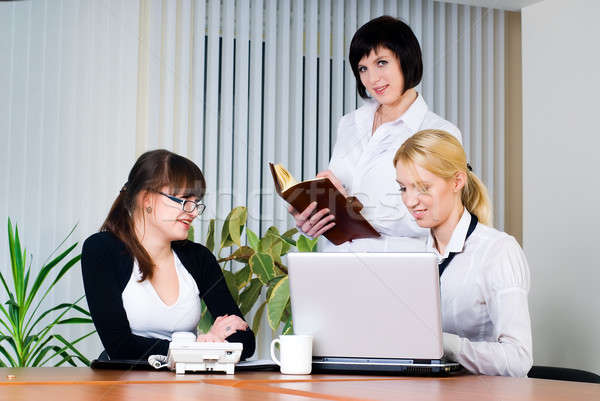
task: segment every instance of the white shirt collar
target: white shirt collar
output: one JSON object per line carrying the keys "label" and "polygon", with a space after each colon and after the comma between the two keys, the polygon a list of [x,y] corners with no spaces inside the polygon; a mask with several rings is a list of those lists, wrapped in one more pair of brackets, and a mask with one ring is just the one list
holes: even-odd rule
{"label": "white shirt collar", "polygon": [[417,132],[421,128],[423,121],[428,110],[428,106],[419,92],[416,99],[401,117],[397,121],[402,120],[412,131]]}
{"label": "white shirt collar", "polygon": [[447,258],[450,252],[461,253],[464,249],[465,239],[471,220],[471,215],[466,208],[463,208],[463,213],[458,223],[454,229],[450,241],[446,247],[443,255],[440,255],[435,245],[435,241],[430,229],[426,244],[428,250],[433,251],[436,255],[442,259]]}
{"label": "white shirt collar", "polygon": [[[404,114],[394,121],[392,123],[404,122],[409,128],[415,132],[421,128],[424,119],[429,109],[421,94],[418,92],[418,96],[405,112]],[[361,123],[366,125],[370,123],[372,127],[375,112],[380,105],[376,100],[372,99],[367,99],[362,107],[363,111],[360,115],[362,116]],[[369,129],[365,131],[371,134],[370,126]]]}

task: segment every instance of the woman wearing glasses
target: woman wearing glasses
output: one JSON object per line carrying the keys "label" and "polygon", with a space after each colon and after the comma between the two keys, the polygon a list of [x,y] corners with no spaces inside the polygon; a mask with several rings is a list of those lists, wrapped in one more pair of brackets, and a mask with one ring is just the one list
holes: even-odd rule
{"label": "woman wearing glasses", "polygon": [[228,290],[220,268],[213,254],[205,246],[186,240],[192,221],[206,208],[202,201],[206,186],[202,172],[191,160],[165,150],[153,150],[145,153],[139,157],[129,174],[127,182],[114,202],[100,232],[89,237],[83,245],[81,262],[85,292],[91,315],[101,340],[110,359],[144,359],[153,354],[167,355],[171,334],[178,331],[195,332],[201,316],[201,298],[205,302],[215,321],[209,332],[197,336],[197,341],[214,342],[243,342],[242,359],[251,356],[255,349],[255,338]]}

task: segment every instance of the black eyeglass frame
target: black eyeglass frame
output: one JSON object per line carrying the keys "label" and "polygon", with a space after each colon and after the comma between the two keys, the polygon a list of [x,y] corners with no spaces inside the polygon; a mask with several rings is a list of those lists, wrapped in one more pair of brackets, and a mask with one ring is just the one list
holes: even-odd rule
{"label": "black eyeglass frame", "polygon": [[[198,210],[198,215],[202,215],[206,208],[206,205],[200,200],[195,202],[190,200],[183,199],[170,195],[160,191],[156,191],[160,194],[181,205],[182,210],[187,213],[192,213],[196,210]],[[193,205],[190,211],[186,210],[186,204],[190,204]]]}

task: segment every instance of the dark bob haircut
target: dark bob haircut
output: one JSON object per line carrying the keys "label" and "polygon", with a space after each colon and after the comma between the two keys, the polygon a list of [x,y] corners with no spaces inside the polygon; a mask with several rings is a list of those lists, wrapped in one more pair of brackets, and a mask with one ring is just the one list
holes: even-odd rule
{"label": "dark bob haircut", "polygon": [[380,47],[387,48],[393,52],[399,61],[404,79],[404,90],[414,88],[421,81],[423,70],[421,49],[418,40],[409,26],[401,20],[388,16],[381,16],[370,21],[359,28],[354,35],[350,44],[349,59],[352,70],[356,79],[358,94],[365,99],[369,98],[365,87],[362,83],[359,75],[358,64],[361,59]]}

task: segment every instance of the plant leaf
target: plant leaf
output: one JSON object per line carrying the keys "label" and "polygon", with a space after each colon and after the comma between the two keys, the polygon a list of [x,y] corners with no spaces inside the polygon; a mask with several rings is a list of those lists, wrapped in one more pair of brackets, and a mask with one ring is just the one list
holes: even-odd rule
{"label": "plant leaf", "polygon": [[277,237],[279,237],[279,231],[277,227],[275,226],[271,226],[267,229],[266,234],[268,233],[272,234]]}
{"label": "plant leaf", "polygon": [[68,255],[77,245],[77,243],[75,243],[62,253],[50,262],[42,267],[35,280],[28,297],[25,305],[30,305],[37,293],[40,287],[43,283],[48,275],[54,267]]}
{"label": "plant leaf", "polygon": [[17,225],[16,225],[13,233],[11,221],[9,217],[8,222],[9,252],[10,254],[11,267],[14,289],[14,297],[18,300],[20,300],[22,296],[23,283],[24,279],[23,274],[23,258]]}
{"label": "plant leaf", "polygon": [[4,277],[0,271],[0,280],[2,283],[5,290],[7,294],[11,294],[12,293],[8,287],[8,286],[4,278]]}
{"label": "plant leaf", "polygon": [[194,228],[191,224],[188,231],[187,240],[194,242]]}
{"label": "plant leaf", "polygon": [[284,243],[283,239],[277,238],[273,243],[269,253],[270,253],[274,260],[278,262],[279,263],[281,263],[281,255],[283,252]]}
{"label": "plant leaf", "polygon": [[292,239],[293,241],[293,236],[298,233],[298,229],[294,227],[281,234],[281,237],[286,238]]}
{"label": "plant leaf", "polygon": [[292,321],[291,317],[289,317],[282,330],[282,334],[284,335],[288,335],[293,334],[293,328]]}
{"label": "plant leaf", "polygon": [[271,234],[271,233],[267,232],[264,237],[262,237],[259,241],[259,243],[258,248],[260,252],[266,252],[271,248],[276,237]]}
{"label": "plant leaf", "polygon": [[58,334],[54,334],[53,337],[60,342],[64,344],[64,347],[60,348],[55,354],[47,358],[41,365],[43,365],[57,355],[59,354],[64,358],[59,362],[54,366],[60,366],[62,363],[67,362],[73,366],[77,366],[72,360],[73,356],[72,356],[65,352],[68,349],[75,354],[78,359],[88,366],[89,366],[90,362],[82,353],[75,348],[74,344],[95,333],[96,331],[94,330],[77,339],[72,342],[67,341],[64,337]]}
{"label": "plant leaf", "polygon": [[259,241],[258,237],[253,231],[248,228],[246,230],[247,241],[249,246],[256,251],[259,249]]}
{"label": "plant leaf", "polygon": [[258,336],[258,332],[260,327],[261,320],[264,313],[264,310],[267,304],[266,300],[265,302],[264,302],[260,305],[255,314],[253,318],[252,329],[253,333],[254,332],[255,336]]}
{"label": "plant leaf", "polygon": [[262,288],[262,284],[259,279],[251,279],[250,285],[240,294],[239,305],[241,313],[245,316],[251,309],[256,302],[261,292]]}
{"label": "plant leaf", "polygon": [[[61,269],[46,291],[43,297],[44,298],[45,298],[47,294],[56,284],[76,263],[80,261],[81,257],[81,255],[77,255],[67,262]],[[26,308],[28,308],[30,304],[26,304]]]}
{"label": "plant leaf", "polygon": [[277,263],[281,263],[280,257],[282,253],[283,245],[284,241],[279,235],[274,233],[274,229],[266,233],[264,237],[260,240],[259,244],[259,248],[261,252],[270,254]]}
{"label": "plant leaf", "polygon": [[250,258],[249,263],[252,269],[252,271],[260,280],[263,284],[267,284],[275,275],[274,267],[274,263],[272,257],[267,254],[258,252],[260,253],[256,253]]}
{"label": "plant leaf", "polygon": [[205,245],[211,252],[212,254],[214,251],[214,247],[215,243],[214,239],[215,231],[215,219],[211,219],[209,223],[209,226],[207,236],[206,245]]}
{"label": "plant leaf", "polygon": [[240,290],[246,286],[249,282],[252,275],[252,271],[250,265],[247,264],[245,267],[237,271],[234,275],[236,279],[238,290]]}
{"label": "plant leaf", "polygon": [[[49,350],[51,350],[51,347],[45,347],[53,338],[53,336],[50,336],[44,340],[34,351],[30,353],[25,364],[25,365],[29,366],[37,367],[40,362]],[[33,362],[32,359],[35,357],[36,358]]]}
{"label": "plant leaf", "polygon": [[8,306],[8,310],[11,322],[15,330],[15,332],[18,336],[19,328],[19,312],[20,306],[15,300],[12,293],[9,293],[9,299],[6,303]]}
{"label": "plant leaf", "polygon": [[277,283],[273,289],[270,297],[267,302],[267,315],[270,327],[274,330],[278,329],[282,316],[290,297],[289,290],[289,278],[287,275]]}
{"label": "plant leaf", "polygon": [[219,254],[223,248],[229,247],[229,246],[233,245],[233,241],[231,238],[229,231],[229,221],[231,216],[231,212],[226,218],[223,224],[221,232],[221,238]]}
{"label": "plant leaf", "polygon": [[232,296],[236,303],[238,302],[239,296],[236,279],[233,273],[225,269],[221,269],[226,282],[228,288]]}
{"label": "plant leaf", "polygon": [[[7,360],[9,365],[13,367],[17,367],[18,365],[10,354],[4,347],[0,345],[0,352]],[[2,340],[0,337],[0,341]]]}
{"label": "plant leaf", "polygon": [[63,343],[68,349],[72,351],[79,360],[89,367],[90,362],[76,347],[75,349],[75,344],[97,332],[94,330],[82,336],[71,342],[67,341],[65,338],[60,335],[56,335],[57,340]]}
{"label": "plant leaf", "polygon": [[296,245],[299,252],[312,252],[316,251],[317,241],[318,243],[318,238],[312,239],[310,239],[303,235],[300,235],[300,236],[297,241]]}
{"label": "plant leaf", "polygon": [[285,277],[286,276],[277,276],[279,277],[274,277],[268,284],[269,288],[268,288],[266,297],[267,301],[269,299],[274,288],[279,281]]}
{"label": "plant leaf", "polygon": [[207,333],[210,329],[214,321],[212,316],[210,312],[206,306],[203,299],[202,301],[201,299],[201,308],[202,312],[201,314],[201,318],[198,324],[198,330],[202,332],[203,333]]}
{"label": "plant leaf", "polygon": [[228,257],[219,259],[218,262],[220,263],[231,260],[234,260],[241,263],[248,263],[249,258],[256,252],[251,248],[247,246],[243,246],[239,248],[236,251]]}
{"label": "plant leaf", "polygon": [[[71,310],[71,308],[66,308],[56,316],[50,323],[46,324],[42,330],[34,335],[38,338],[36,342],[37,343],[43,342],[46,336],[63,317],[67,312]],[[77,303],[85,297],[85,295],[80,296],[73,304]],[[39,349],[39,343],[36,347],[36,350]],[[38,306],[39,308],[39,303]]]}
{"label": "plant leaf", "polygon": [[66,308],[74,309],[83,314],[87,316],[91,316],[89,312],[83,308],[79,306],[74,303],[62,303],[47,310],[38,316],[34,323],[29,326],[29,322],[26,326],[26,331],[27,331],[26,335],[30,335],[31,332],[42,319],[50,313],[54,311]]}
{"label": "plant leaf", "polygon": [[229,225],[229,231],[230,237],[233,242],[239,246],[241,246],[241,233],[246,223],[247,219],[247,210],[244,206],[240,206],[235,208],[230,212]]}
{"label": "plant leaf", "polygon": [[92,319],[88,318],[74,317],[70,318],[69,318],[61,320],[56,324],[78,324],[89,323],[93,323]]}

